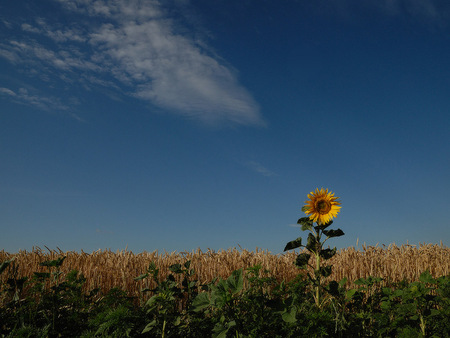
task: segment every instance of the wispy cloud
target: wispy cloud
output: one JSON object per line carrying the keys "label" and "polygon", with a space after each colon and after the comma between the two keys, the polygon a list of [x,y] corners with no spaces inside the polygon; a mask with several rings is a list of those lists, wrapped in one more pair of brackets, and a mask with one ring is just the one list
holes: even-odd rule
{"label": "wispy cloud", "polygon": [[[158,0],[143,1],[131,0],[104,1],[100,0],[54,0],[76,18],[83,17],[68,28],[50,18],[39,17],[32,22],[21,23],[20,28],[28,36],[23,39],[13,39],[0,43],[0,56],[13,63],[26,63],[34,65],[49,78],[77,80],[87,86],[93,87],[101,85],[116,90],[122,88],[122,93],[148,102],[167,111],[197,119],[212,124],[227,122],[246,125],[265,125],[258,105],[246,88],[239,83],[237,71],[209,49],[204,41],[197,40],[162,8]],[[47,44],[42,38],[47,38]]]}
{"label": "wispy cloud", "polygon": [[[35,93],[30,93],[28,89],[22,88],[16,91],[9,89],[11,88],[0,87],[0,96],[8,97],[17,103],[22,104],[33,106],[41,110],[52,112],[63,112],[68,115],[80,122],[86,122],[76,114],[72,112],[70,107],[62,103],[60,99],[56,97],[52,97],[42,96]],[[71,100],[71,102],[75,102],[76,100]]]}
{"label": "wispy cloud", "polygon": [[272,171],[268,169],[258,162],[254,161],[249,161],[245,163],[246,166],[252,170],[264,176],[269,177],[274,176],[278,176],[277,174]]}

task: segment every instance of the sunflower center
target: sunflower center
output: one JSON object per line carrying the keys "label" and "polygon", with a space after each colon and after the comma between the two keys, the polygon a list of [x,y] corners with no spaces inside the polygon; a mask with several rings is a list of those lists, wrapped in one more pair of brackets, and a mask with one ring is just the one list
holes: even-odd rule
{"label": "sunflower center", "polygon": [[331,203],[325,200],[318,200],[316,203],[315,207],[317,211],[318,212],[323,215],[324,214],[328,214],[331,209]]}

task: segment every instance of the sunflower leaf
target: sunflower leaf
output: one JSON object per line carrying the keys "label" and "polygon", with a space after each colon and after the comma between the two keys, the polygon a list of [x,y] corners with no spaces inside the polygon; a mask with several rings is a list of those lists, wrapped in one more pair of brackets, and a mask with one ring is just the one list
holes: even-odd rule
{"label": "sunflower leaf", "polygon": [[301,211],[306,213],[309,209],[309,207],[305,205],[305,207],[304,205],[301,209]]}
{"label": "sunflower leaf", "polygon": [[300,268],[306,268],[307,265],[311,256],[310,254],[306,253],[302,253],[298,255],[294,264]]}
{"label": "sunflower leaf", "polygon": [[315,236],[311,233],[308,234],[308,235],[306,248],[310,251],[312,252],[316,252],[316,246],[317,240]]}
{"label": "sunflower leaf", "polygon": [[303,230],[301,231],[310,230],[311,230],[313,225],[313,221],[308,217],[303,217],[298,220],[297,224],[301,224],[302,225],[301,229]]}
{"label": "sunflower leaf", "polygon": [[319,230],[323,230],[330,226],[333,222],[332,220],[328,221],[327,223],[319,224],[316,226],[315,227],[316,231]]}
{"label": "sunflower leaf", "polygon": [[326,278],[327,277],[331,275],[332,269],[332,265],[328,265],[330,266],[320,267],[319,271],[320,275]]}
{"label": "sunflower leaf", "polygon": [[338,230],[323,230],[323,232],[326,236],[330,238],[332,237],[336,237],[343,236],[344,234],[344,232],[340,229],[336,229]]}
{"label": "sunflower leaf", "polygon": [[295,249],[301,246],[302,238],[300,237],[296,239],[296,240],[288,242],[285,247],[284,250],[285,251],[293,249]]}
{"label": "sunflower leaf", "polygon": [[326,260],[330,259],[332,257],[336,254],[336,247],[332,249],[328,248],[326,249],[322,249],[320,252],[320,257],[321,257]]}

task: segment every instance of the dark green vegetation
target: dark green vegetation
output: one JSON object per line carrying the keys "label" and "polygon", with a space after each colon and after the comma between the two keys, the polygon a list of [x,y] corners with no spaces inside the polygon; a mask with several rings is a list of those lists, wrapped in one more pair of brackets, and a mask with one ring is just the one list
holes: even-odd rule
{"label": "dark green vegetation", "polygon": [[[419,281],[405,281],[389,285],[380,278],[371,277],[357,280],[352,287],[345,287],[346,280],[317,283],[317,278],[302,273],[291,283],[278,283],[269,271],[264,271],[258,266],[243,270],[236,270],[226,279],[218,279],[206,285],[197,282],[189,261],[170,266],[171,274],[164,280],[160,280],[158,268],[152,264],[137,280],[153,279],[157,285],[153,290],[143,289],[140,298],[130,297],[121,289],[83,291],[84,277],[75,270],[63,276],[60,269],[65,257],[59,259],[43,262],[48,272],[34,273],[33,278],[27,279],[17,275],[17,267],[13,260],[0,263],[0,273],[6,274],[6,282],[0,286],[0,337],[206,337],[444,337],[450,337],[450,276],[434,278],[427,272],[422,273]],[[317,298],[318,286],[320,290],[320,304]]]}

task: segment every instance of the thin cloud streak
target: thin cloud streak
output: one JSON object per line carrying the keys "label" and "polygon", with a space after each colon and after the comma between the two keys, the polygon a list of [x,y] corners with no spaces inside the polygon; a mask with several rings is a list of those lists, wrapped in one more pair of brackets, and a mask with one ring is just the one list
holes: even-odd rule
{"label": "thin cloud streak", "polygon": [[[86,122],[76,114],[72,112],[70,107],[62,103],[60,99],[56,97],[48,97],[40,95],[30,93],[28,89],[22,88],[16,91],[4,87],[0,87],[0,97],[9,97],[13,101],[17,103],[26,105],[33,106],[41,110],[49,112],[62,112],[67,115],[75,119],[80,122]],[[71,100],[72,103],[76,102],[76,100]]]}
{"label": "thin cloud streak", "polygon": [[272,171],[268,169],[258,162],[254,161],[248,161],[247,163],[246,161],[246,166],[252,170],[262,175],[267,177],[278,176],[277,174]]}

